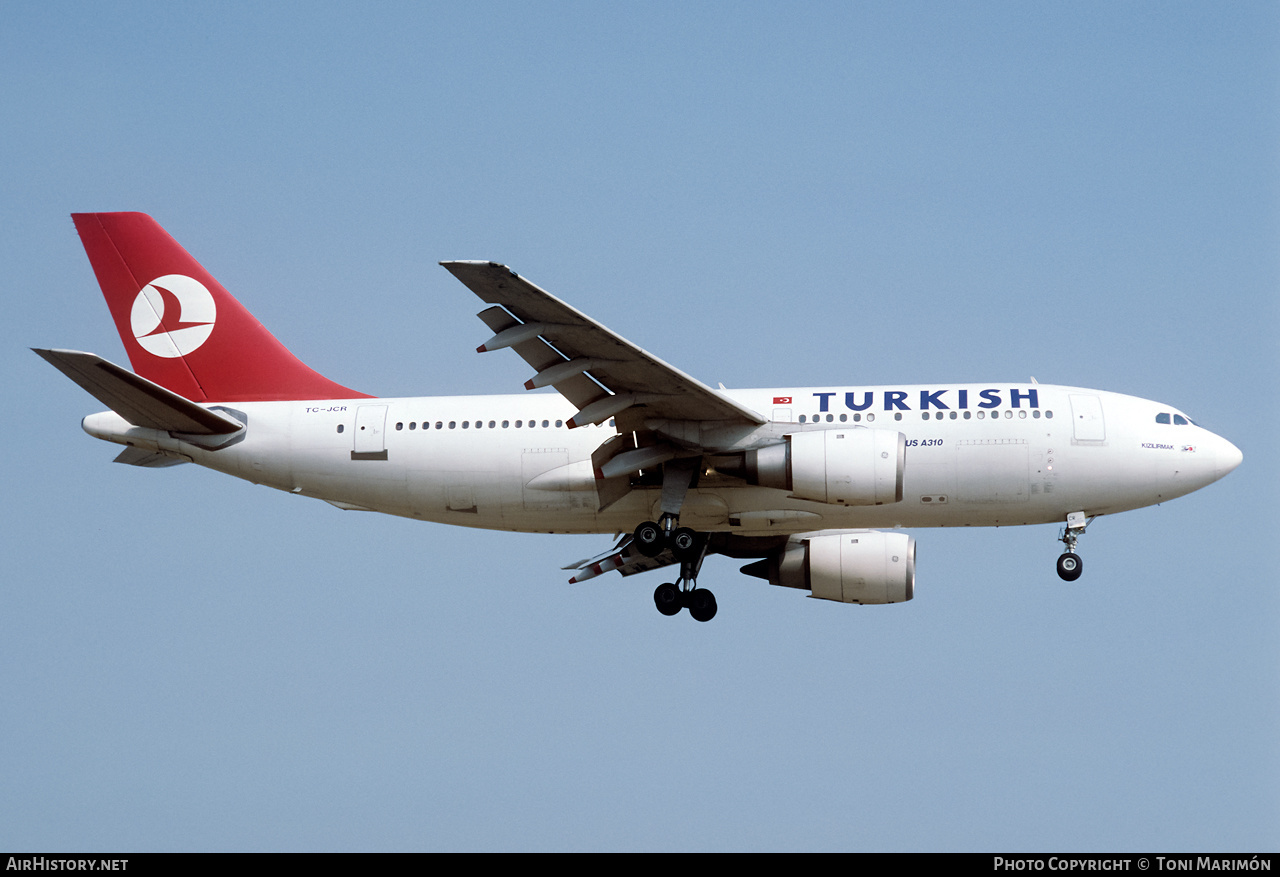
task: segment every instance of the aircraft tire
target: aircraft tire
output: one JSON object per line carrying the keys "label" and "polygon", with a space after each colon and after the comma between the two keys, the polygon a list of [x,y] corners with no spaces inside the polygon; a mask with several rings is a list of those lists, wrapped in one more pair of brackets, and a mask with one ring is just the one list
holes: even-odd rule
{"label": "aircraft tire", "polygon": [[665,535],[661,526],[653,521],[645,521],[636,528],[633,534],[633,544],[642,555],[648,557],[657,557],[665,548]]}
{"label": "aircraft tire", "polygon": [[691,616],[699,622],[706,622],[715,617],[718,607],[714,595],[707,589],[696,589],[687,595],[688,608]]}
{"label": "aircraft tire", "polygon": [[671,549],[676,559],[682,562],[696,560],[701,547],[699,538],[697,533],[691,529],[682,527],[675,530],[671,540]]}
{"label": "aircraft tire", "polygon": [[673,616],[679,613],[683,607],[683,600],[679,589],[673,583],[665,583],[658,586],[654,593],[654,602],[659,612],[665,616]]}
{"label": "aircraft tire", "polygon": [[1057,573],[1062,580],[1070,582],[1079,579],[1082,573],[1083,567],[1082,559],[1076,553],[1068,552],[1063,554],[1058,558],[1056,566]]}

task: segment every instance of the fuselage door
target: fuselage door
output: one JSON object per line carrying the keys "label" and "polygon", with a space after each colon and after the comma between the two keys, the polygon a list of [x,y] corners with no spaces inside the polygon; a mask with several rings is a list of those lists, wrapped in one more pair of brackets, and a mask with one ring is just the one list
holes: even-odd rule
{"label": "fuselage door", "polygon": [[366,405],[357,407],[352,460],[387,460],[387,455],[385,444],[385,424],[387,412],[387,405]]}
{"label": "fuselage door", "polygon": [[1078,441],[1093,441],[1100,442],[1105,441],[1105,426],[1101,402],[1098,396],[1072,394],[1070,399],[1073,415],[1074,438]]}

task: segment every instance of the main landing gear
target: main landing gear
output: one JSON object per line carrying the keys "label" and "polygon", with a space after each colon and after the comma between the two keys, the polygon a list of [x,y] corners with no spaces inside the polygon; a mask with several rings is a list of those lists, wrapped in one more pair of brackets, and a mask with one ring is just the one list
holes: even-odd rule
{"label": "main landing gear", "polygon": [[634,530],[632,544],[639,553],[647,557],[656,557],[668,549],[680,564],[680,576],[677,582],[661,584],[654,592],[654,602],[662,615],[673,616],[686,607],[694,619],[701,622],[712,620],[718,610],[715,597],[709,590],[697,588],[696,580],[707,551],[709,538],[688,528],[677,526],[684,499],[702,465],[701,456],[673,459],[663,464],[663,482],[659,508],[661,515],[659,522],[645,521]]}
{"label": "main landing gear", "polygon": [[676,528],[673,516],[665,516],[662,524],[646,520],[633,533],[633,544],[640,553],[648,557],[655,557],[668,548],[680,563],[680,579],[675,583],[663,583],[654,591],[654,602],[659,612],[667,616],[674,616],[686,607],[694,619],[701,622],[709,621],[715,616],[718,607],[714,595],[708,589],[696,587],[696,579],[706,553],[708,541],[706,537],[688,528]]}
{"label": "main landing gear", "polygon": [[1077,580],[1081,576],[1083,569],[1082,560],[1076,552],[1076,547],[1079,537],[1083,535],[1088,524],[1092,519],[1086,519],[1084,512],[1073,512],[1067,516],[1067,524],[1059,538],[1066,547],[1066,551],[1057,560],[1056,567],[1057,573],[1062,580],[1070,582]]}

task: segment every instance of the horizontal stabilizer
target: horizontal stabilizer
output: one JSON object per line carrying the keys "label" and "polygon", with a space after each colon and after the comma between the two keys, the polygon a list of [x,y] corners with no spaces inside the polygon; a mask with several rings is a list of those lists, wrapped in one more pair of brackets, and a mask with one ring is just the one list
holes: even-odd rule
{"label": "horizontal stabilizer", "polygon": [[113,462],[148,468],[165,468],[182,464],[189,461],[162,454],[153,452],[130,446],[120,453]]}
{"label": "horizontal stabilizer", "polygon": [[189,400],[127,370],[90,353],[76,351],[40,349],[34,351],[131,424],[139,427],[197,435],[227,435],[243,429],[242,424],[200,406]]}

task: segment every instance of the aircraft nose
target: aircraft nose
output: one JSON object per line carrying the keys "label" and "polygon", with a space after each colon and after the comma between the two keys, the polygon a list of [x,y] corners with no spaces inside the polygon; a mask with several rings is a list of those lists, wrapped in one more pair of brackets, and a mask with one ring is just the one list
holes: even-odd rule
{"label": "aircraft nose", "polygon": [[1216,450],[1215,479],[1220,479],[1240,465],[1243,459],[1243,454],[1236,446],[1226,439],[1218,437]]}

